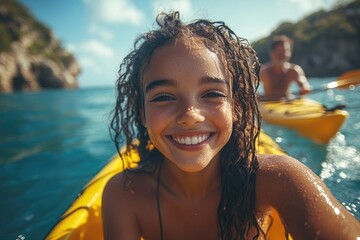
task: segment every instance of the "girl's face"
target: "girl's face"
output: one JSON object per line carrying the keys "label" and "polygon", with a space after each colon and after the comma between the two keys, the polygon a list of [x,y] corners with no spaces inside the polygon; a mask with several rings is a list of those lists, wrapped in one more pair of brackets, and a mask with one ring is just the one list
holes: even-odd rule
{"label": "girl's face", "polygon": [[207,49],[204,45],[188,46],[181,42],[175,42],[160,48],[155,51],[143,75],[143,88],[145,99],[143,114],[143,123],[147,130],[153,144],[165,157],[184,172],[197,172],[205,168],[210,162],[219,160],[219,152],[228,141],[232,131],[232,103],[231,82],[225,73],[224,68],[216,54]]}

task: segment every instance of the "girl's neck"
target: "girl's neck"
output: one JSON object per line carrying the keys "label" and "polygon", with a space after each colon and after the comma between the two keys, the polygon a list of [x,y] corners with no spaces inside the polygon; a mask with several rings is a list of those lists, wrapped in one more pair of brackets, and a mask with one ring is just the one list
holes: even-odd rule
{"label": "girl's neck", "polygon": [[180,169],[169,160],[165,160],[162,167],[160,179],[160,183],[164,190],[177,197],[185,198],[191,201],[200,201],[210,195],[220,190],[220,166],[219,160],[213,160],[206,168],[199,172],[192,172],[194,173],[185,172]]}

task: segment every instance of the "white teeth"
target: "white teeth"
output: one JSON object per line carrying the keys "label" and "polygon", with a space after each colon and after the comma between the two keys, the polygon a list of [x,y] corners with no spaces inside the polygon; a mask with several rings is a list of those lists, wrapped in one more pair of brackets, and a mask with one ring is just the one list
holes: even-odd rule
{"label": "white teeth", "polygon": [[173,140],[181,144],[188,145],[193,145],[198,144],[204,141],[209,138],[209,134],[203,134],[199,135],[190,137],[173,137]]}

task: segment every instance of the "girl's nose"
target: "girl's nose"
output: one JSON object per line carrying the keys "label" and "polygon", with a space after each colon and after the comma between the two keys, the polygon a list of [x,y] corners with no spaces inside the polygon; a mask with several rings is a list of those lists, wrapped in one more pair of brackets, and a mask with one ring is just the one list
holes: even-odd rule
{"label": "girl's nose", "polygon": [[193,106],[189,106],[191,107],[185,107],[179,111],[179,113],[176,120],[179,125],[188,126],[192,126],[202,122],[206,119],[205,118],[201,113],[201,111]]}

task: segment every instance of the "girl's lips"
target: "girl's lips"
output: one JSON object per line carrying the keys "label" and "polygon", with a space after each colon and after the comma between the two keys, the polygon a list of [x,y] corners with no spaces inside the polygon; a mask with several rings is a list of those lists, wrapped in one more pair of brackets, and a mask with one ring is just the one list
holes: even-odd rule
{"label": "girl's lips", "polygon": [[188,146],[200,144],[203,142],[204,142],[210,137],[210,133],[204,133],[200,134],[186,136],[174,135],[170,136],[171,139],[177,143],[183,145]]}

